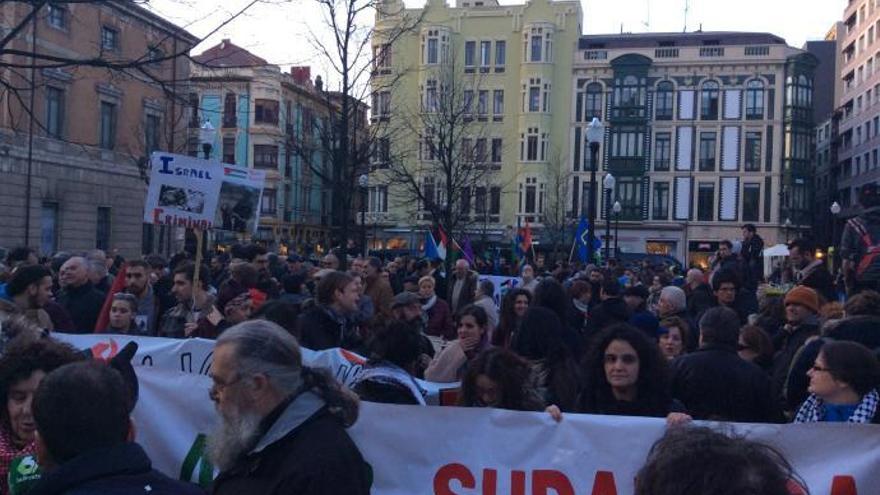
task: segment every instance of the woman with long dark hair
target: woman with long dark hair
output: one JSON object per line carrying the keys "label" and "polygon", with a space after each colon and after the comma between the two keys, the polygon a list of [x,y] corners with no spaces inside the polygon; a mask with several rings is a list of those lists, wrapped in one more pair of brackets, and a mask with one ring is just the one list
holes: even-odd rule
{"label": "woman with long dark hair", "polygon": [[676,414],[683,412],[683,406],[672,399],[669,387],[669,374],[666,360],[661,354],[656,344],[652,342],[639,330],[627,324],[618,324],[608,328],[596,336],[584,362],[586,381],[585,391],[581,396],[580,409],[582,413],[655,417],[668,417],[669,422],[680,422],[691,418]]}
{"label": "woman with long dark hair", "polygon": [[562,338],[572,355],[577,356],[581,355],[584,347],[581,335],[576,329],[572,329],[567,323],[568,309],[568,300],[564,287],[554,279],[548,278],[542,280],[535,289],[532,306],[546,308],[553,312],[563,324],[562,327]]}
{"label": "woman with long dark hair", "polygon": [[537,376],[537,383],[547,404],[555,404],[563,411],[574,411],[576,407],[580,381],[579,369],[573,356],[563,340],[563,325],[555,313],[544,307],[534,307],[527,310],[520,329],[515,336],[511,345],[513,351],[530,361]]}
{"label": "woman with long dark hair", "polygon": [[467,407],[488,407],[522,411],[544,411],[544,402],[534,383],[531,365],[527,360],[504,348],[493,348],[484,352],[471,362],[462,380],[458,406]]}
{"label": "woman with long dark hair", "polygon": [[498,326],[493,333],[492,338],[492,345],[500,347],[509,348],[512,340],[520,327],[522,320],[532,301],[532,294],[528,290],[520,288],[516,288],[507,292],[502,300],[501,307],[501,312]]}

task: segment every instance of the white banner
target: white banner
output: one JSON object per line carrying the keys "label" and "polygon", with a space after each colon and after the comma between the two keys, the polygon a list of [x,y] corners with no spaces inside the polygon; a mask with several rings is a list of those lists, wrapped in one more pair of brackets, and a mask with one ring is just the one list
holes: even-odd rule
{"label": "white banner", "polygon": [[213,226],[222,177],[222,167],[217,163],[186,156],[159,152],[154,152],[151,157],[151,171],[149,187],[146,198],[143,222],[152,224],[175,225],[205,229]]}
{"label": "white banner", "polygon": [[[633,493],[633,478],[642,465],[651,446],[663,433],[666,424],[660,419],[567,414],[561,423],[556,423],[543,413],[524,413],[498,410],[384,405],[363,403],[359,420],[350,433],[374,471],[373,495],[408,495],[419,494],[454,495],[488,494],[557,495],[591,494],[612,495]],[[138,440],[153,459],[155,467],[172,477],[208,483],[214,469],[204,461],[204,437],[216,427],[216,414],[208,397],[210,381],[201,366],[210,367],[210,341],[133,338],[143,345],[136,358],[141,394],[134,416],[138,431]],[[788,458],[814,495],[871,495],[880,485],[880,427],[869,425],[827,424],[793,425],[724,424],[719,426],[775,446]],[[89,347],[105,356],[129,338],[125,336],[67,336],[62,339],[81,347]],[[174,366],[184,363],[185,374]]]}
{"label": "white banner", "polygon": [[501,308],[501,302],[505,294],[510,290],[521,286],[522,282],[521,278],[515,277],[488,275],[484,275],[480,274],[477,281],[489,280],[493,282],[494,286],[494,293],[493,297],[496,307]]}

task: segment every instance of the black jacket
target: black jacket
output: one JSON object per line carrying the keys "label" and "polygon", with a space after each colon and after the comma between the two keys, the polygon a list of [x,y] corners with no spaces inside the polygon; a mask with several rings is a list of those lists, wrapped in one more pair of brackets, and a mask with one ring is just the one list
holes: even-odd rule
{"label": "black jacket", "polygon": [[818,325],[810,323],[804,323],[797,327],[790,333],[783,328],[779,330],[773,338],[773,341],[776,352],[773,359],[773,364],[771,369],[772,381],[774,388],[774,393],[776,398],[782,399],[784,394],[784,389],[791,366],[797,353],[809,338],[819,334],[819,330]]}
{"label": "black jacket", "polygon": [[835,291],[833,278],[825,265],[823,264],[815,267],[798,282],[797,284],[812,288],[824,298],[826,302],[833,302],[837,300]]}
{"label": "black jacket", "polygon": [[762,252],[764,248],[764,241],[759,235],[754,234],[751,239],[742,243],[741,255],[746,269],[744,276],[744,285],[753,291],[763,281],[763,261]]}
{"label": "black jacket", "polygon": [[777,403],[772,396],[770,379],[758,366],[741,359],[733,348],[713,345],[707,345],[692,353],[678,358],[673,364],[673,397],[681,401],[693,419],[750,422],[778,422],[782,419]]}
{"label": "black jacket", "polygon": [[75,327],[71,333],[94,333],[98,317],[104,303],[105,298],[105,294],[95,288],[90,282],[88,282],[78,287],[67,287],[61,292],[58,298],[58,303],[68,312]]}
{"label": "black jacket", "polygon": [[693,289],[686,290],[688,311],[692,318],[697,321],[701,318],[704,312],[715,305],[715,297],[711,288],[708,284],[702,284]]}
{"label": "black jacket", "polygon": [[133,443],[127,443],[109,449],[89,452],[81,455],[44,474],[41,479],[27,494],[32,495],[91,495],[95,494],[110,495],[194,495],[204,494],[203,490],[194,485],[174,480],[152,469],[150,460],[140,445]]}
{"label": "black jacket", "polygon": [[295,334],[301,346],[313,350],[323,350],[338,347],[364,354],[365,350],[363,339],[358,335],[356,326],[352,324],[343,318],[335,318],[330,314],[328,309],[320,305],[314,305],[299,316],[297,322],[297,328]]}
{"label": "black jacket", "polygon": [[370,493],[370,480],[369,467],[337,417],[331,414],[321,400],[312,394],[306,393],[283,405],[271,417],[277,415],[255,448],[241,459],[231,468],[220,473],[213,486],[213,495],[283,495],[366,495]]}

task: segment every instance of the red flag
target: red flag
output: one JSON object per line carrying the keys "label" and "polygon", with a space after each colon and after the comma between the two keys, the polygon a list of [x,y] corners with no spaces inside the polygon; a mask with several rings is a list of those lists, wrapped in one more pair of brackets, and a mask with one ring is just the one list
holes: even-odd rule
{"label": "red flag", "polygon": [[126,285],[126,279],[125,279],[127,264],[123,264],[120,268],[112,285],[106,296],[104,303],[98,317],[94,331],[97,333],[105,333],[109,324],[109,318],[110,308],[112,305],[113,295],[119,292],[124,292]]}
{"label": "red flag", "polygon": [[520,229],[520,250],[523,254],[523,256],[527,256],[532,246],[532,235],[530,225],[527,219],[524,227]]}

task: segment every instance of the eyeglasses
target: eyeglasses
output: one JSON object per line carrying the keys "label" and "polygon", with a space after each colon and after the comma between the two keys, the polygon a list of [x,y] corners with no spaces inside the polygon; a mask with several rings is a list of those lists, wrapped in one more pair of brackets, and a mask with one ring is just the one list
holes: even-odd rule
{"label": "eyeglasses", "polygon": [[826,367],[819,366],[814,364],[810,369],[815,372],[829,372],[829,374],[832,370],[830,368]]}

